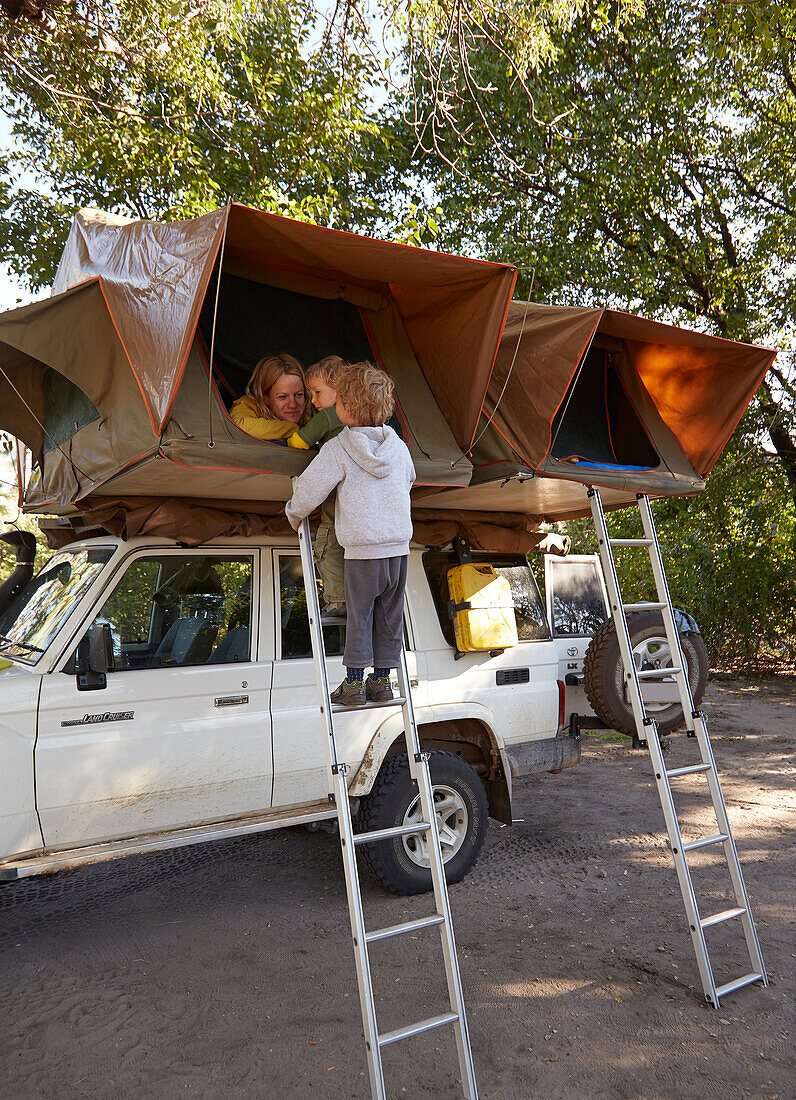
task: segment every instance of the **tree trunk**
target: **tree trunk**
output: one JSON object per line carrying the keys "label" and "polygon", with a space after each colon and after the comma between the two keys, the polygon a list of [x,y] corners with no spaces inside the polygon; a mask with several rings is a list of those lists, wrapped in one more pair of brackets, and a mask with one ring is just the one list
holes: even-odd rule
{"label": "tree trunk", "polygon": [[758,398],[762,409],[771,425],[768,429],[768,433],[782,466],[789,485],[794,503],[796,506],[796,443],[785,426],[779,423],[780,407],[774,398],[767,382],[763,381],[758,391]]}

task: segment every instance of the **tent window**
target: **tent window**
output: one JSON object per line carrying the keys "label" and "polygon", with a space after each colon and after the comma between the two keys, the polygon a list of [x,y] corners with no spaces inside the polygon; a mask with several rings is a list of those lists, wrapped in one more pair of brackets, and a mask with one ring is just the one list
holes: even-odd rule
{"label": "tent window", "polygon": [[99,413],[95,406],[81,390],[65,377],[51,368],[47,368],[43,373],[44,425],[45,431],[43,449],[45,454],[64,443],[83,427],[99,419]]}
{"label": "tent window", "polygon": [[593,348],[569,388],[552,424],[552,456],[564,462],[623,469],[652,469],[661,463],[638,413],[625,392],[611,353],[605,349]]}
{"label": "tent window", "polygon": [[[224,273],[219,298],[214,349],[214,370],[221,378],[220,391],[228,409],[235,398],[244,394],[252,369],[265,354],[290,353],[305,367],[332,353],[352,362],[372,358],[372,352],[357,306],[340,299],[321,299],[276,288]],[[210,346],[215,298],[215,278],[207,291],[198,326],[206,347]]]}

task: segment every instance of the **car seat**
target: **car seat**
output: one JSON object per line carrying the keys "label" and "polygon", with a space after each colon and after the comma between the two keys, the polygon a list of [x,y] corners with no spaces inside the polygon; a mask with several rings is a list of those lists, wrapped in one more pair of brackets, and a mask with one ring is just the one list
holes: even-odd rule
{"label": "car seat", "polygon": [[231,663],[249,660],[249,626],[241,625],[229,630],[222,638],[210,657],[210,663]]}
{"label": "car seat", "polygon": [[165,605],[179,604],[181,614],[169,628],[155,651],[153,662],[154,666],[200,664],[208,661],[219,629],[219,613],[223,600],[223,585],[215,570],[200,559],[181,570],[155,596],[155,600]]}

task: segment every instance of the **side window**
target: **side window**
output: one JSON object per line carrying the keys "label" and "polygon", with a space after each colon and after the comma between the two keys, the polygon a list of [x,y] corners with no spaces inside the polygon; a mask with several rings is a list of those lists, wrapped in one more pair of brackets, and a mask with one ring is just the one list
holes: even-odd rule
{"label": "side window", "polygon": [[239,662],[251,660],[252,583],[253,560],[250,556],[170,555],[163,554],[137,558],[127,569],[95,620],[111,624],[116,670],[147,669],[176,666]]}
{"label": "side window", "polygon": [[[296,554],[280,553],[276,555],[278,569],[280,623],[278,624],[281,640],[281,658],[286,659],[311,657],[312,653],[304,581],[300,556]],[[344,645],[344,626],[324,626],[323,634],[327,656],[336,656],[342,654]]]}
{"label": "side window", "polygon": [[545,581],[548,591],[548,605],[552,608],[551,619],[555,637],[591,636],[608,619],[607,602],[603,589],[600,568],[596,557],[585,556],[559,558],[545,558]]}
{"label": "side window", "polygon": [[[498,573],[510,583],[519,641],[549,640],[551,636],[544,607],[533,575],[526,559],[519,556],[489,554],[474,552],[472,556],[475,563],[489,562]],[[452,623],[448,611],[449,593],[447,579],[448,570],[459,563],[454,552],[432,550],[423,554],[423,563],[442,632],[448,644],[455,648],[455,640]]]}

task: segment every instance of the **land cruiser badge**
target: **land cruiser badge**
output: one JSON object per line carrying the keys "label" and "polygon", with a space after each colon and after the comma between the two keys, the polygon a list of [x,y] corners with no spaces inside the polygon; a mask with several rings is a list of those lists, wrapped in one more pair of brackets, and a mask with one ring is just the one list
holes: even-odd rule
{"label": "land cruiser badge", "polygon": [[86,724],[96,724],[119,721],[133,720],[135,711],[125,711],[123,712],[106,712],[98,714],[86,714],[80,719],[61,721],[61,727],[68,727]]}

